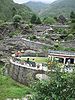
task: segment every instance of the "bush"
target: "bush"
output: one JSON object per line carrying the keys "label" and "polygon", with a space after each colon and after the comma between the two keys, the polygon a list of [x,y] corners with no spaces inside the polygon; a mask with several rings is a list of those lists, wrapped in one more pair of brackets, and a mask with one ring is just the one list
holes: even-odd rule
{"label": "bush", "polygon": [[36,24],[41,24],[41,21],[39,17],[36,19]]}
{"label": "bush", "polygon": [[29,21],[33,24],[41,24],[41,21],[39,17],[37,17],[34,13],[32,17],[31,16],[31,21]]}
{"label": "bush", "polygon": [[13,20],[15,28],[17,28],[19,23],[20,23],[20,22],[22,18],[20,15],[15,15],[13,18]]}
{"label": "bush", "polygon": [[20,15],[16,15],[13,17],[13,21],[16,22],[20,22],[22,18]]}
{"label": "bush", "polygon": [[30,40],[34,40],[37,39],[35,35],[32,35],[30,38]]}
{"label": "bush", "polygon": [[5,22],[3,20],[0,20],[0,25],[1,25]]}
{"label": "bush", "polygon": [[17,30],[13,32],[11,32],[9,33],[9,37],[12,38],[14,36],[19,34],[20,32],[21,31]]}
{"label": "bush", "polygon": [[55,22],[54,18],[50,17],[46,18],[44,18],[43,22],[46,24],[54,24],[56,21]]}
{"label": "bush", "polygon": [[74,91],[75,87],[75,73],[70,73],[72,74],[68,73],[70,74],[66,73],[62,73],[58,71],[55,73],[51,73],[50,76],[51,77],[49,81],[45,80],[47,81],[42,80],[44,81],[39,81],[33,84],[32,89],[34,90],[35,94],[33,95],[33,99],[31,100],[74,100],[75,98],[75,89]]}
{"label": "bush", "polygon": [[31,23],[33,24],[37,23],[36,22],[37,17],[34,13],[31,18]]}
{"label": "bush", "polygon": [[67,37],[68,40],[73,40],[74,39],[74,35],[73,34],[69,34]]}
{"label": "bush", "polygon": [[31,28],[34,26],[30,23],[29,26]]}

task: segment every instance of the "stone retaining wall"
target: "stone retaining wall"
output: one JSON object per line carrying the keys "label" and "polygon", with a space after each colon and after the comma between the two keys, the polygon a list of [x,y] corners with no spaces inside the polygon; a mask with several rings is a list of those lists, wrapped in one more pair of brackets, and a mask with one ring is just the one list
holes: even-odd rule
{"label": "stone retaining wall", "polygon": [[25,39],[21,37],[13,37],[15,38],[7,39],[6,39],[5,43],[15,45],[15,44],[19,44],[22,43],[23,44],[23,48],[24,47],[36,50],[42,49],[44,45],[45,46],[48,47],[52,47],[52,45],[46,44],[44,43],[31,41],[27,39]]}
{"label": "stone retaining wall", "polygon": [[34,68],[29,68],[25,66],[24,68],[24,65],[21,65],[10,62],[9,73],[10,76],[15,80],[23,84],[28,85],[32,83],[36,78],[36,76],[35,78],[36,74],[40,73],[44,73],[46,72],[42,70],[38,70]]}

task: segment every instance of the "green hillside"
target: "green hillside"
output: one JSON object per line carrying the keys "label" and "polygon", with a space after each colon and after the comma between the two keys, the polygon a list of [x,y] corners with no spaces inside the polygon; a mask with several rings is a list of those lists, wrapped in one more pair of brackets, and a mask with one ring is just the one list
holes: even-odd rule
{"label": "green hillside", "polygon": [[31,9],[26,6],[21,4],[17,4],[12,1],[14,0],[0,0],[0,20],[6,20],[4,21],[12,20],[13,16],[16,14],[18,14],[22,16],[22,18],[26,20],[26,21],[30,19],[32,14],[32,11],[30,10]]}
{"label": "green hillside", "polygon": [[27,2],[26,5],[35,13],[39,15],[40,15],[43,10],[44,12],[44,8],[45,10],[49,5],[50,4],[46,4],[41,2],[37,2],[29,1],[31,2]]}
{"label": "green hillside", "polygon": [[65,16],[69,17],[69,15],[71,11],[75,11],[75,0],[56,0],[56,1],[50,4],[49,7],[48,7],[44,10],[43,11],[41,14],[42,17],[46,16],[44,17],[49,16],[57,16],[61,14],[65,15]]}

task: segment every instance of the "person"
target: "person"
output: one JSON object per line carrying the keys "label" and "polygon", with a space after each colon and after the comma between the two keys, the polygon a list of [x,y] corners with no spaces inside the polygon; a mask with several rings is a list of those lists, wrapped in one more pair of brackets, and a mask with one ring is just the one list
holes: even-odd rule
{"label": "person", "polygon": [[29,58],[27,58],[27,63],[29,63]]}
{"label": "person", "polygon": [[17,51],[15,55],[16,57],[20,57],[21,53],[20,51]]}
{"label": "person", "polygon": [[30,63],[29,58],[27,58],[27,62],[29,65],[30,67],[31,65],[31,61]]}
{"label": "person", "polygon": [[68,59],[68,61],[66,63],[66,67],[69,67],[70,65],[70,59]]}
{"label": "person", "polygon": [[36,63],[35,62],[33,58],[32,67],[36,67]]}
{"label": "person", "polygon": [[38,64],[37,67],[38,68],[41,66]]}

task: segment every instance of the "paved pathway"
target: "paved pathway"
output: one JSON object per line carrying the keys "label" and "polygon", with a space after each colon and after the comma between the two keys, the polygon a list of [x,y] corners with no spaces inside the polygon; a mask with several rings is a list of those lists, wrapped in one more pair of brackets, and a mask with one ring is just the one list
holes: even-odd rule
{"label": "paved pathway", "polygon": [[[54,71],[55,73],[55,70],[49,70],[47,66],[42,66],[41,62],[40,64],[39,62],[39,68],[37,67],[38,65],[38,63],[36,63],[36,67],[33,67],[28,64],[24,64],[26,63],[22,64],[19,62],[15,61],[15,62],[11,59],[10,58],[10,62],[15,65],[22,66],[20,67],[24,67],[34,70],[42,70],[46,72],[49,71]],[[64,67],[61,66],[61,68],[60,72],[64,72],[62,71],[69,72],[70,73],[74,71],[75,69],[74,67],[66,67],[62,66]]]}
{"label": "paved pathway", "polygon": [[24,67],[35,70],[42,70],[47,71],[48,69],[48,68],[44,66],[43,67],[41,63],[39,64],[39,68],[37,67],[38,65],[38,63],[36,63],[36,67],[29,66],[29,64],[24,64],[26,63],[22,64],[19,62],[15,61],[15,62],[11,59],[10,58],[10,62],[15,65],[17,65],[23,67]]}

